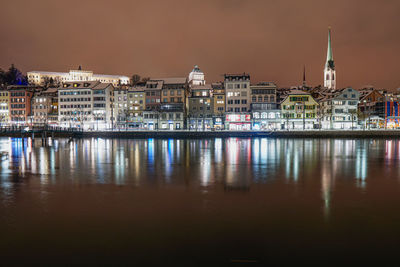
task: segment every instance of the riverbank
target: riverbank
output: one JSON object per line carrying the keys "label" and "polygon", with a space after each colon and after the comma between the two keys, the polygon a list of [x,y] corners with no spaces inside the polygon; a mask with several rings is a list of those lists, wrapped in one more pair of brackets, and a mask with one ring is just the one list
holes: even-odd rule
{"label": "riverbank", "polygon": [[198,131],[101,131],[97,132],[93,131],[88,132],[76,131],[47,131],[36,131],[33,135],[31,131],[24,132],[16,131],[0,132],[0,136],[9,137],[27,137],[42,138],[46,137],[63,138],[128,138],[135,139],[158,138],[188,139],[203,138],[228,138],[232,137],[243,138],[270,137],[268,138],[349,138],[353,139],[366,138],[400,138],[400,130],[354,130],[348,131],[326,130],[296,131],[204,131],[206,132]]}
{"label": "riverbank", "polygon": [[203,138],[228,138],[232,137],[243,138],[270,137],[268,138],[400,138],[400,131],[394,130],[384,130],[364,131],[360,130],[348,131],[330,131],[323,130],[319,131],[269,131],[271,132],[263,131],[214,131],[201,132],[189,131],[151,131],[129,132],[86,132],[82,133],[82,137],[93,137],[116,138],[169,138],[180,139]]}

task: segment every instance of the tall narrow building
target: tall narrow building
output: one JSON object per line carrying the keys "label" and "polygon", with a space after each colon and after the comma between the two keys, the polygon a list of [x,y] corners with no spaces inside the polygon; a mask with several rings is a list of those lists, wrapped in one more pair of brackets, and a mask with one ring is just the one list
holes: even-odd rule
{"label": "tall narrow building", "polygon": [[325,66],[324,71],[324,87],[328,88],[329,89],[336,89],[336,73],[335,68],[332,51],[331,40],[331,31],[329,27],[328,34],[328,40],[327,57]]}

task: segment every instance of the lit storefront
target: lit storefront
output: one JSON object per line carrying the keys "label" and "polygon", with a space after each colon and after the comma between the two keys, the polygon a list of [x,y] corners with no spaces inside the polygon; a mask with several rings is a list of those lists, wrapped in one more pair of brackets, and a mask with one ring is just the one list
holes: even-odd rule
{"label": "lit storefront", "polygon": [[261,111],[253,112],[253,125],[252,129],[255,130],[276,130],[281,128],[281,114],[280,110],[270,110],[266,111]]}
{"label": "lit storefront", "polygon": [[226,114],[225,124],[227,129],[230,130],[236,131],[251,130],[251,115],[249,114]]}
{"label": "lit storefront", "polygon": [[214,129],[217,130],[223,130],[224,128],[224,117],[220,116],[216,117],[213,118]]}
{"label": "lit storefront", "polygon": [[385,118],[386,128],[391,129],[396,129],[400,127],[400,103],[396,101],[388,101],[386,102],[385,103]]}

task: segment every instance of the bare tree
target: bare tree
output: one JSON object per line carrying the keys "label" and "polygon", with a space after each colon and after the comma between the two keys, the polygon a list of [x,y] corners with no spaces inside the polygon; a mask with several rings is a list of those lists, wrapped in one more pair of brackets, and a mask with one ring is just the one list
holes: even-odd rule
{"label": "bare tree", "polygon": [[133,74],[131,80],[131,82],[133,86],[140,82],[141,78],[141,76],[137,74]]}

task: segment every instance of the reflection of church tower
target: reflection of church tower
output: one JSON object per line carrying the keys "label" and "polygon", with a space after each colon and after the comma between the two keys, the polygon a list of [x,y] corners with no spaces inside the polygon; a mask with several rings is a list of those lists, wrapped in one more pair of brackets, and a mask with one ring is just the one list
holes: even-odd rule
{"label": "reflection of church tower", "polygon": [[325,87],[329,89],[336,89],[336,73],[335,68],[332,51],[331,40],[331,31],[329,27],[328,34],[328,42],[327,57],[324,72],[324,87]]}

